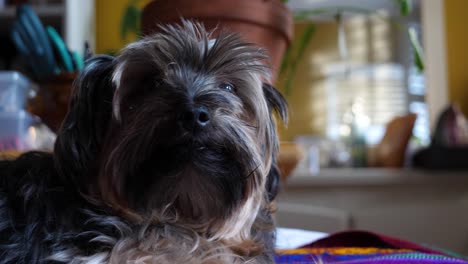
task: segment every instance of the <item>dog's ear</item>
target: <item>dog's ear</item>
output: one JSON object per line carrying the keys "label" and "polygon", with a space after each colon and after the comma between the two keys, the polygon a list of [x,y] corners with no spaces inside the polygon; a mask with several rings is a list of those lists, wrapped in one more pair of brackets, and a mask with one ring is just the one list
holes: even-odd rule
{"label": "dog's ear", "polygon": [[282,120],[285,124],[288,122],[288,105],[286,100],[280,92],[278,92],[276,88],[269,84],[265,83],[263,85],[263,89],[264,95],[272,112],[276,112],[277,114]]}
{"label": "dog's ear", "polygon": [[279,191],[280,183],[280,174],[276,161],[274,161],[270,169],[269,173],[267,177],[266,187],[267,193],[268,202],[272,202],[276,197]]}
{"label": "dog's ear", "polygon": [[81,185],[86,184],[85,182],[93,163],[97,158],[98,153],[106,134],[112,115],[112,100],[114,92],[114,88],[112,82],[112,74],[115,66],[114,57],[104,55],[95,57],[87,61],[86,65],[74,83],[68,112],[59,131],[54,150],[55,164],[59,173],[66,178],[71,177],[75,184]]}
{"label": "dog's ear", "polygon": [[[288,106],[286,100],[279,91],[269,84],[265,83],[263,85],[263,92],[269,106],[272,116],[274,112],[279,116],[286,125],[288,118]],[[270,202],[274,200],[278,192],[280,181],[280,174],[279,170],[277,166],[277,161],[276,152],[273,152],[272,163],[269,173],[267,177],[266,187],[268,198]],[[276,136],[276,127],[274,127],[275,131],[275,138]],[[272,117],[272,122],[274,122]]]}

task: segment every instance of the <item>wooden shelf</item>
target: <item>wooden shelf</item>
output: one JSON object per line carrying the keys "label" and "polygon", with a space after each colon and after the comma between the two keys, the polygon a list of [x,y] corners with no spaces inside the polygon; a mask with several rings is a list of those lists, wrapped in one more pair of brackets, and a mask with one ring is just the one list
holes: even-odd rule
{"label": "wooden shelf", "polygon": [[350,186],[387,185],[417,184],[419,185],[452,182],[458,182],[468,185],[468,171],[434,171],[415,169],[396,169],[374,168],[344,168],[340,169],[322,169],[316,176],[305,170],[295,170],[287,180],[286,186],[290,187],[305,188],[313,186]]}

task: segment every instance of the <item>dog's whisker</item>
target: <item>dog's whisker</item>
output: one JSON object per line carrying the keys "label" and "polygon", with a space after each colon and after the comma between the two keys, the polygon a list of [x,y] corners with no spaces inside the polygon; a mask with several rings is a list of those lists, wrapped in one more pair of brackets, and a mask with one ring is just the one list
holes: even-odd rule
{"label": "dog's whisker", "polygon": [[245,178],[247,179],[251,177],[260,167],[262,165],[257,165]]}

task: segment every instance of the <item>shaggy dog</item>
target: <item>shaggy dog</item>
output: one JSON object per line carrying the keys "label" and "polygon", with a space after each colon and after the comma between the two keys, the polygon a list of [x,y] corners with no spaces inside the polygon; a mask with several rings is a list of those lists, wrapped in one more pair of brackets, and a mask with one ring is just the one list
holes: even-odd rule
{"label": "shaggy dog", "polygon": [[288,117],[285,100],[274,88],[264,83],[268,80],[267,57],[263,50],[243,42],[237,35],[222,33],[214,39],[201,25],[185,21],[179,26],[165,26],[163,32],[128,45],[117,57],[99,56],[92,58],[75,82],[68,113],[59,132],[53,153],[29,152],[12,161],[0,161],[0,263],[273,263],[275,234],[270,205],[277,192],[278,174],[275,162],[278,145],[274,113],[284,120]]}

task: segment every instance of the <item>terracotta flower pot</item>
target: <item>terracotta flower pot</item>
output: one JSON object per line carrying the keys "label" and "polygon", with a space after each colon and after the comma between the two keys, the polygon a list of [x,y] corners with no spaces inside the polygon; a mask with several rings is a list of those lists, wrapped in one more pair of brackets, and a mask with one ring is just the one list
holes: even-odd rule
{"label": "terracotta flower pot", "polygon": [[64,73],[52,77],[39,83],[39,90],[37,96],[29,100],[27,108],[29,112],[40,117],[45,124],[54,132],[58,131],[65,116],[68,110],[68,106],[72,88],[73,81],[77,77],[78,73]]}
{"label": "terracotta flower pot", "polygon": [[272,83],[276,78],[277,72],[280,66],[283,55],[291,41],[293,33],[293,20],[291,11],[279,0],[154,0],[145,6],[142,13],[142,29],[143,35],[158,32],[160,24],[175,23],[179,23],[181,18],[195,20],[201,22],[210,30],[215,30],[215,34],[222,28],[231,31],[239,33],[245,40],[264,48],[268,51],[271,59],[272,71]]}
{"label": "terracotta flower pot", "polygon": [[286,180],[291,174],[297,166],[300,161],[305,157],[305,151],[300,145],[290,142],[281,142],[279,151],[278,156],[278,168],[279,168],[282,180]]}

